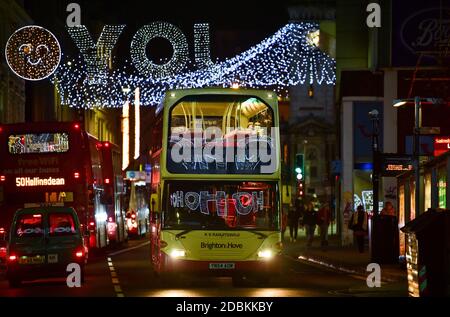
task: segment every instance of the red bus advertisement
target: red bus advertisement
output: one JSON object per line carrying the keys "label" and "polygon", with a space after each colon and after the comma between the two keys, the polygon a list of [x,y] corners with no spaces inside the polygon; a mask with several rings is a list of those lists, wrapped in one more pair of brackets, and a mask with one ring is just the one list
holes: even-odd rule
{"label": "red bus advertisement", "polygon": [[101,248],[107,246],[107,215],[104,195],[101,154],[98,140],[89,134],[82,128],[80,123],[72,122],[56,122],[42,123],[24,123],[0,125],[0,229],[9,230],[14,212],[19,208],[48,205],[73,207],[77,212],[84,232],[87,227],[90,232],[89,240],[87,244],[90,248]]}

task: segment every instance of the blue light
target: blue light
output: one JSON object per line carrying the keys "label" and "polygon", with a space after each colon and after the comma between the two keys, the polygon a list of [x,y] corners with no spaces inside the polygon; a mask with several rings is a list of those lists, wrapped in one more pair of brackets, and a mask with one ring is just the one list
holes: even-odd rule
{"label": "blue light", "polygon": [[354,169],[360,170],[364,170],[368,171],[369,170],[373,170],[373,163],[369,162],[365,162],[363,163],[355,163],[354,165]]}

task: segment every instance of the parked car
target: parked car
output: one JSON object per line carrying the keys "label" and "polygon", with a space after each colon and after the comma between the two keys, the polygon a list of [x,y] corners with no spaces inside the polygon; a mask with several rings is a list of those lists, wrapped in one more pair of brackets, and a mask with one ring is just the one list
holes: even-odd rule
{"label": "parked car", "polygon": [[84,243],[83,234],[88,234],[82,232],[79,220],[75,210],[70,207],[39,207],[20,209],[15,213],[9,234],[7,256],[7,277],[11,287],[19,287],[22,281],[51,277],[65,277],[69,274],[66,270],[69,263],[79,263],[81,270],[81,282],[84,282],[84,272],[87,261],[88,251]]}

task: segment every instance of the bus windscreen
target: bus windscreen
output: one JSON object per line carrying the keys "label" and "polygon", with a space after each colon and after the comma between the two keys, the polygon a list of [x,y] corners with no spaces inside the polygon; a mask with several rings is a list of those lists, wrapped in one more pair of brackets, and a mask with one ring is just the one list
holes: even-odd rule
{"label": "bus windscreen", "polygon": [[212,230],[278,230],[278,205],[276,191],[278,185],[274,182],[244,182],[238,181],[210,182],[206,181],[200,182],[170,181],[165,184],[165,202],[163,218],[163,225],[165,229],[176,229],[187,230],[191,229]]}

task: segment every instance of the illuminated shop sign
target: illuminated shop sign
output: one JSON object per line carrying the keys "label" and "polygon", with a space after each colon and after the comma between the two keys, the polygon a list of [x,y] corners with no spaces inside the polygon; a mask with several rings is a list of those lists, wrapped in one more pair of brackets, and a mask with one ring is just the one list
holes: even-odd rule
{"label": "illuminated shop sign", "polygon": [[413,166],[410,164],[388,164],[385,169],[387,171],[408,171],[413,169]]}
{"label": "illuminated shop sign", "polygon": [[383,153],[381,159],[381,176],[389,176],[393,177],[397,176],[402,173],[413,170],[413,166],[412,161],[410,156],[406,156],[397,154],[387,153]]}
{"label": "illuminated shop sign", "polygon": [[[447,44],[449,39],[448,24],[450,14],[448,4],[444,6],[445,1],[408,1],[408,6],[404,6],[405,2],[399,1],[393,1],[392,6],[392,16],[396,16],[392,23],[392,66],[415,66],[417,62],[417,57],[422,54],[421,65],[425,66],[436,65],[438,59],[432,58],[440,55],[443,47]],[[427,5],[422,5],[427,2]]]}
{"label": "illuminated shop sign", "polygon": [[127,171],[126,174],[126,179],[133,180],[146,180],[146,172],[142,171]]}
{"label": "illuminated shop sign", "polygon": [[445,136],[447,137],[436,137],[434,140],[434,156],[439,156],[447,152],[448,151],[450,151],[450,136]]}
{"label": "illuminated shop sign", "polygon": [[63,178],[56,178],[50,177],[46,178],[34,177],[16,177],[16,187],[23,187],[44,186],[58,186],[65,185],[65,179]]}

